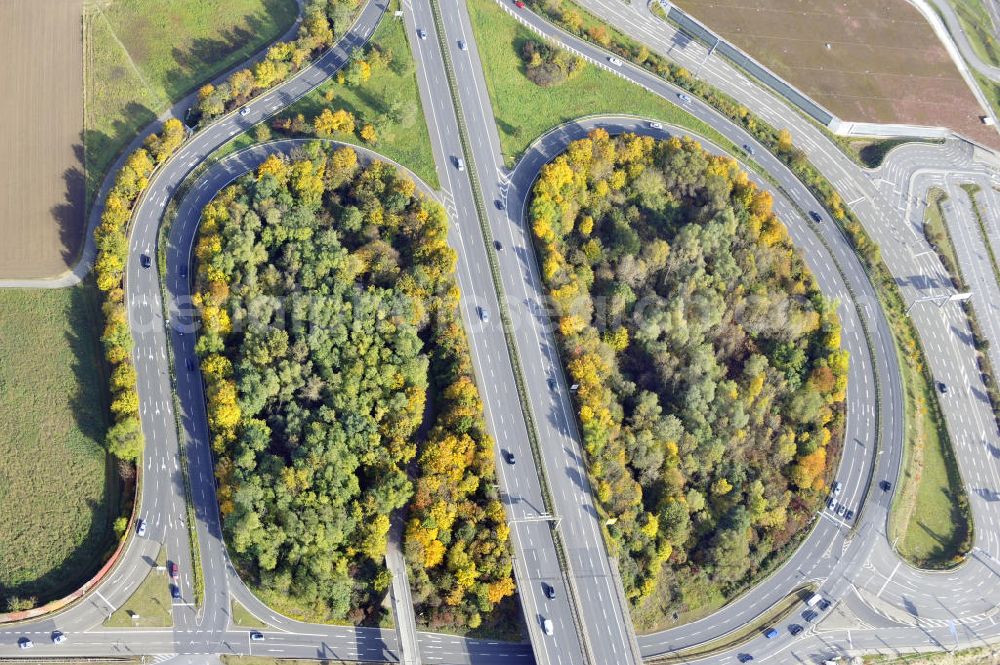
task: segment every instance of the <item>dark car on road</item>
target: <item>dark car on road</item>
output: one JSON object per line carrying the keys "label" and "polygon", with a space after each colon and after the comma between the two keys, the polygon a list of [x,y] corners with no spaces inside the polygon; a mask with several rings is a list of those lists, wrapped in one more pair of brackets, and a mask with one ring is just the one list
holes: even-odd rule
{"label": "dark car on road", "polygon": [[879,483],[880,488],[884,491],[886,492],[890,490],[892,486],[890,482],[888,480],[884,480]]}
{"label": "dark car on road", "polygon": [[810,217],[814,222],[818,223],[822,222],[822,218],[820,214],[816,211],[809,211],[809,215]]}
{"label": "dark car on road", "polygon": [[802,613],[803,619],[807,622],[813,621],[818,615],[816,611],[808,610]]}
{"label": "dark car on road", "polygon": [[831,602],[825,598],[820,600],[817,606],[821,611],[826,611],[831,606]]}
{"label": "dark car on road", "polygon": [[508,464],[513,465],[516,463],[516,457],[512,451],[507,450],[504,454],[505,459]]}
{"label": "dark car on road", "polygon": [[789,631],[792,636],[797,635],[803,631],[803,627],[799,624],[790,624],[789,627]]}
{"label": "dark car on road", "polygon": [[173,599],[177,600],[181,598],[181,594],[179,586],[175,584],[170,584],[170,588],[171,596]]}
{"label": "dark car on road", "polygon": [[497,198],[494,202],[495,207],[499,210],[503,210],[505,209],[505,205],[503,201]]}
{"label": "dark car on road", "polygon": [[494,240],[494,245],[496,249],[498,251],[503,249],[503,246],[500,240]]}
{"label": "dark car on road", "polygon": [[261,632],[257,631],[250,631],[250,641],[264,641],[264,636]]}
{"label": "dark car on road", "polygon": [[188,358],[186,362],[186,366],[188,371],[194,371],[195,369],[195,363],[193,359],[192,358]]}
{"label": "dark car on road", "polygon": [[555,589],[553,585],[543,582],[543,591],[546,597],[550,599],[554,599],[556,595]]}
{"label": "dark car on road", "polygon": [[146,254],[140,254],[140,264],[143,268],[147,269],[151,267],[151,258]]}
{"label": "dark car on road", "polygon": [[779,635],[779,631],[775,628],[772,627],[765,631],[764,635],[766,639],[774,639]]}
{"label": "dark car on road", "polygon": [[737,656],[739,663],[747,663],[753,661],[754,659],[752,655],[747,653],[741,653]]}
{"label": "dark car on road", "polygon": [[948,385],[943,382],[939,382],[938,381],[937,386],[939,390],[942,394],[947,394],[949,390]]}

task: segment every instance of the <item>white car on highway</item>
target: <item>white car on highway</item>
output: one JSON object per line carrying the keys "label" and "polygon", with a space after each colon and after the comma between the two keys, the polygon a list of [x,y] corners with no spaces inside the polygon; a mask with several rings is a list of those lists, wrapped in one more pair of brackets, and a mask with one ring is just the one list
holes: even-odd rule
{"label": "white car on highway", "polygon": [[616,67],[620,67],[623,65],[623,61],[619,58],[612,56],[608,56],[608,62],[612,65]]}

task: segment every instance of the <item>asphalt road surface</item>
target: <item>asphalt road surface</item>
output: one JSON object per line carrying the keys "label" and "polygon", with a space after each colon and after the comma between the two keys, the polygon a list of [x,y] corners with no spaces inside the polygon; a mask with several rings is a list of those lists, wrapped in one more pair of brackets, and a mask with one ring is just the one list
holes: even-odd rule
{"label": "asphalt road surface", "polygon": [[[967,321],[953,302],[940,307],[920,301],[911,310],[935,378],[953,387],[940,401],[977,520],[976,546],[966,564],[944,575],[918,571],[900,562],[884,533],[891,494],[878,491],[875,482],[897,477],[902,453],[902,392],[892,338],[874,292],[845,238],[829,221],[815,225],[802,214],[820,206],[778,160],[756,145],[756,162],[773,180],[757,182],[774,193],[775,207],[827,295],[838,298],[845,347],[851,352],[846,446],[838,477],[845,485],[840,500],[860,513],[853,525],[823,511],[806,540],[785,564],[750,592],[703,620],[637,639],[597,522],[568,394],[545,316],[537,268],[523,216],[525,198],[539,166],[592,127],[660,134],[640,118],[604,118],[569,124],[542,137],[511,172],[506,171],[464,3],[443,1],[444,40],[457,77],[460,109],[471,137],[471,159],[480,176],[491,238],[484,238],[475,212],[475,189],[455,160],[463,154],[437,33],[427,0],[405,4],[407,30],[426,29],[428,40],[410,39],[445,203],[452,221],[448,237],[459,253],[458,276],[475,368],[498,449],[499,476],[510,520],[520,598],[534,647],[419,633],[423,662],[586,662],[635,662],[636,642],[644,658],[704,642],[745,624],[805,581],[817,584],[847,622],[832,616],[793,638],[785,629],[774,641],[758,637],[734,650],[692,662],[734,663],[739,652],[765,662],[817,662],[832,655],[874,650],[939,649],[1000,638],[994,592],[1000,574],[998,436],[979,376]],[[246,653],[395,661],[398,657],[395,631],[308,625],[279,616],[252,596],[230,566],[221,537],[200,379],[186,364],[193,359],[194,325],[180,274],[202,207],[226,182],[253,167],[270,150],[291,151],[292,141],[233,156],[205,172],[182,202],[167,241],[165,287],[170,297],[169,327],[163,319],[158,270],[129,260],[127,289],[146,443],[142,500],[149,533],[130,542],[119,566],[99,589],[68,610],[14,629],[0,630],[0,656],[17,654],[16,637],[30,635],[38,645],[32,654],[80,655]],[[951,197],[946,213],[985,334],[998,354],[997,284],[986,242],[995,249],[1000,233],[995,164],[961,141],[898,148],[876,172],[858,168],[819,131],[758,85],[639,8],[606,0],[581,0],[593,12],[733,95],[776,126],[788,126],[814,163],[831,179],[873,236],[908,303],[955,292],[919,231],[923,194],[930,185],[945,187]],[[222,142],[298,99],[343,64],[350,50],[369,38],[384,8],[384,0],[367,4],[350,35],[299,76],[250,103],[247,117],[232,113],[195,135],[157,175],[137,210],[130,240],[131,258],[154,251],[164,208],[184,178]],[[172,629],[108,630],[99,626],[111,609],[120,606],[148,573],[161,543],[182,571]],[[501,266],[501,292],[509,308],[531,412],[544,442],[541,470],[534,466],[488,263],[491,250]],[[702,119],[738,145],[753,143],[744,132],[698,101],[680,103],[676,89],[639,68],[626,65],[614,71]],[[195,610],[180,460],[181,445],[187,460],[206,590],[203,606]],[[608,54],[555,29],[536,16],[503,4],[533,28],[606,68]],[[252,643],[228,616],[233,597],[270,625],[263,642]],[[547,477],[569,562],[561,572],[541,488]],[[977,232],[970,205],[956,186],[966,181],[982,185],[979,203],[986,216],[986,238]],[[175,415],[170,388],[172,360],[181,410]],[[56,628],[71,638],[58,648],[45,643]],[[542,581],[556,588],[556,599],[545,598]],[[541,632],[543,619],[554,621],[553,636]],[[507,451],[515,453],[516,465],[502,462]],[[483,322],[479,307],[494,314]]]}

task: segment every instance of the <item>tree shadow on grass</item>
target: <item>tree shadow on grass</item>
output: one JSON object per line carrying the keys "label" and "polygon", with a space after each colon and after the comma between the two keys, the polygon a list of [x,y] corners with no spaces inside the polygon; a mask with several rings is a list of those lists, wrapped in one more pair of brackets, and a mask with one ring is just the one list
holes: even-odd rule
{"label": "tree shadow on grass", "polygon": [[82,143],[85,148],[86,191],[88,196],[88,209],[98,191],[107,171],[123,150],[135,136],[137,131],[155,121],[158,115],[145,105],[130,101],[121,112],[120,117],[130,119],[126,121],[119,119],[115,120],[109,133],[93,129],[86,129],[81,135]]}
{"label": "tree shadow on grass", "polygon": [[950,509],[950,521],[955,530],[950,534],[937,532],[921,519],[917,519],[917,525],[936,545],[921,558],[920,564],[924,567],[938,569],[953,564],[956,557],[962,554],[960,550],[967,537],[967,521],[954,494],[943,487],[941,490],[948,500]]}
{"label": "tree shadow on grass", "polygon": [[81,249],[86,226],[86,185],[84,171],[84,153],[82,144],[75,144],[73,148],[75,155],[74,164],[65,170],[62,176],[64,184],[63,201],[49,210],[59,227],[62,260],[69,269],[77,258]]}
{"label": "tree shadow on grass", "polygon": [[[174,47],[171,52],[172,59],[177,66],[167,72],[164,78],[164,88],[170,99],[178,99],[196,87],[218,75],[217,66],[248,45],[253,45],[255,53],[264,48],[280,35],[284,34],[294,21],[296,14],[295,10],[289,16],[280,6],[286,4],[281,0],[270,0],[264,11],[244,16],[240,24],[218,32],[216,37],[194,39],[186,48]],[[271,28],[277,26],[277,31]]]}

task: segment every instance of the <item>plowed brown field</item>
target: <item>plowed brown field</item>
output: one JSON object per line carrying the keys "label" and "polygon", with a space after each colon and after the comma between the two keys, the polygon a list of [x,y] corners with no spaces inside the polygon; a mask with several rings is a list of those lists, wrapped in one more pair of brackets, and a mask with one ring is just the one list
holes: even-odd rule
{"label": "plowed brown field", "polygon": [[0,278],[27,278],[57,275],[74,262],[81,244],[84,227],[83,114],[82,0],[0,0],[0,139],[0,156],[3,166],[0,182]]}
{"label": "plowed brown field", "polygon": [[677,0],[678,5],[844,120],[862,122],[905,123],[946,127],[994,147],[1000,147],[1000,133],[978,121],[983,112],[925,18],[905,0],[692,0]]}

